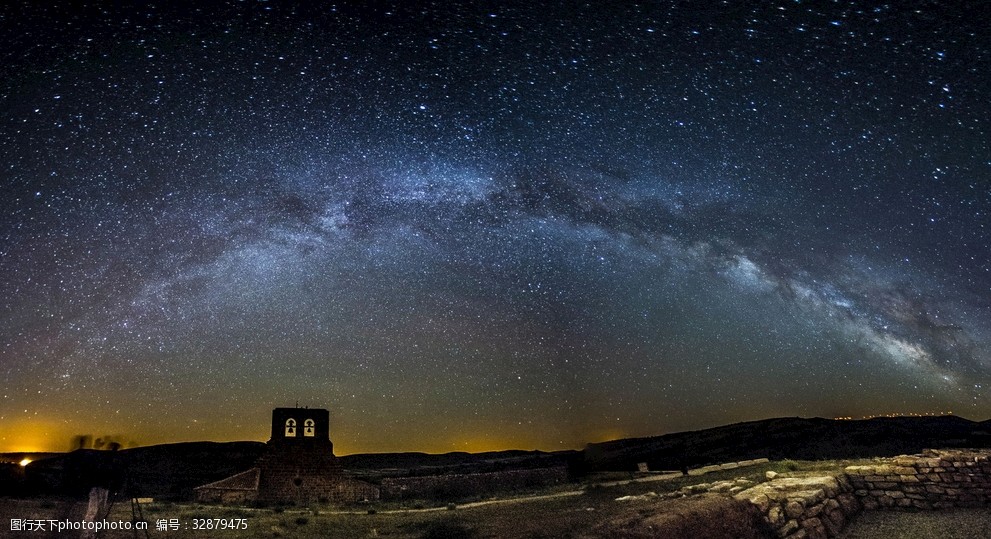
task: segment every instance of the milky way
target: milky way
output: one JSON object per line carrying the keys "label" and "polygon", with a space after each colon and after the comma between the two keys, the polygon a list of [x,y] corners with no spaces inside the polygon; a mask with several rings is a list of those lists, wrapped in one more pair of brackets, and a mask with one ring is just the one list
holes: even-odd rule
{"label": "milky way", "polygon": [[73,434],[113,435],[137,444],[187,440],[265,439],[270,408],[296,404],[329,408],[338,452],[404,450],[560,449],[613,437],[658,434],[772,416],[848,416],[951,411],[977,420],[991,416],[991,127],[991,11],[980,2],[843,2],[597,3],[556,5],[378,2],[373,6],[247,1],[204,8],[200,3],[69,9],[7,3],[0,10],[0,171],[0,450],[64,449]]}

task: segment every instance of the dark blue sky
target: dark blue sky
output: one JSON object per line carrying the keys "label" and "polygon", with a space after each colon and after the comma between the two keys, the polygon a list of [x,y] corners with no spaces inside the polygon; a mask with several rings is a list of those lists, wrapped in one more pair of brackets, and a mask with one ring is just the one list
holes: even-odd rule
{"label": "dark blue sky", "polygon": [[0,12],[0,450],[65,448],[72,434],[110,434],[141,444],[183,440],[265,439],[269,409],[296,403],[330,409],[338,452],[573,447],[610,437],[657,434],[771,416],[837,416],[951,411],[977,420],[991,417],[991,259],[991,106],[991,8],[979,2],[580,3],[303,3],[245,1],[228,3],[94,4],[73,9],[7,3]]}

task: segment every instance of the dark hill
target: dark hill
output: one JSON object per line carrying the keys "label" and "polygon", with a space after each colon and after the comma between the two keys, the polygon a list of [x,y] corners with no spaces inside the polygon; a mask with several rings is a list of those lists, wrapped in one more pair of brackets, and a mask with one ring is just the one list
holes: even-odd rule
{"label": "dark hill", "polygon": [[[177,499],[188,499],[194,487],[226,477],[250,468],[261,454],[265,444],[258,442],[188,442],[150,446],[121,450],[119,457],[127,479],[126,489],[135,496],[150,496]],[[75,489],[73,485],[64,484],[68,460],[73,453],[62,454],[32,463],[27,467],[33,491],[49,493],[57,492],[70,493]],[[77,450],[92,453],[96,450]]]}
{"label": "dark hill", "polygon": [[692,467],[757,458],[814,460],[888,456],[918,452],[925,448],[970,447],[991,447],[988,431],[991,427],[991,420],[979,423],[955,416],[934,417],[902,417],[859,420],[835,420],[819,418],[780,418],[734,424],[710,429],[645,438],[626,439],[588,445],[585,450],[585,464],[588,470],[634,470],[638,462],[646,462],[653,469],[678,469],[683,465]]}
{"label": "dark hill", "polygon": [[[128,490],[135,495],[171,499],[190,499],[195,487],[230,476],[251,468],[264,451],[265,444],[260,442],[189,442],[132,448],[120,451],[119,456],[126,470]],[[341,464],[349,473],[371,479],[385,476],[463,473],[544,467],[566,464],[569,460],[573,461],[581,454],[576,451],[549,453],[534,451],[509,450],[474,454],[461,452],[442,454],[408,453],[357,454],[340,457]],[[69,452],[34,462],[27,467],[32,480],[28,491],[39,493],[68,492],[72,487],[62,484]],[[17,472],[19,467],[10,463],[13,472]]]}
{"label": "dark hill", "polygon": [[561,451],[550,453],[538,451],[508,450],[501,451],[478,453],[455,452],[443,454],[432,454],[412,452],[404,453],[384,453],[348,455],[340,457],[340,462],[345,469],[357,475],[368,477],[427,475],[454,473],[474,473],[496,471],[511,469],[526,469],[565,465],[581,456],[579,451]]}
{"label": "dark hill", "polygon": [[[885,418],[851,421],[845,420],[782,418],[741,423],[703,430],[590,444],[581,452],[500,451],[474,454],[461,452],[442,454],[404,453],[356,454],[339,457],[341,464],[348,472],[372,480],[384,476],[465,473],[552,466],[568,464],[574,473],[599,470],[635,470],[637,463],[646,462],[654,470],[675,469],[757,458],[809,460],[885,456],[918,452],[926,448],[991,447],[991,420],[978,423],[954,416]],[[190,499],[193,488],[251,468],[266,446],[260,442],[191,442],[135,448],[119,451],[134,495],[176,499]],[[16,464],[7,465],[21,493],[52,493],[60,490],[67,453],[29,463],[26,480]]]}

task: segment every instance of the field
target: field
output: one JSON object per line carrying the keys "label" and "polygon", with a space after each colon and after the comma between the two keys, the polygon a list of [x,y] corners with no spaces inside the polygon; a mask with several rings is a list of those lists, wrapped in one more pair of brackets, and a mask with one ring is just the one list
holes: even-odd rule
{"label": "field", "polygon": [[[677,475],[646,477],[624,473],[596,474],[583,482],[534,492],[521,492],[496,499],[462,499],[455,503],[419,501],[375,504],[345,508],[327,506],[247,508],[152,502],[142,505],[143,516],[149,524],[148,537],[212,538],[267,537],[306,538],[340,537],[345,538],[385,537],[397,539],[567,538],[622,537],[767,538],[750,506],[718,494],[695,494],[682,497],[675,494],[685,487],[728,480],[764,481],[766,472],[802,474],[841,469],[854,461],[781,461],[687,478]],[[973,538],[990,536],[991,518],[986,511],[945,514],[867,513],[847,533],[847,539],[862,539],[880,537],[946,537]],[[14,500],[0,500],[0,537],[27,536],[8,531],[10,519],[79,519],[84,509],[82,501],[51,499]],[[108,520],[131,521],[131,505],[126,499],[114,504]],[[110,530],[101,534],[103,538],[145,537],[143,533]],[[238,525],[243,522],[247,529],[209,529],[225,523]],[[618,497],[633,497],[619,502]],[[959,535],[948,535],[950,529]]]}

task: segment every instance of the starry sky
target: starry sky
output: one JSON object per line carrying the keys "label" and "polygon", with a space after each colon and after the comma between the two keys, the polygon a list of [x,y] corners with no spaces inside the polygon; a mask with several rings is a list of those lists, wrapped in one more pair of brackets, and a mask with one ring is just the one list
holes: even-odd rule
{"label": "starry sky", "polygon": [[271,408],[295,405],[328,408],[336,452],[581,448],[586,442],[665,433],[775,416],[852,416],[949,411],[975,420],[991,417],[991,9],[985,2],[735,1],[713,2],[244,2],[85,2],[71,8],[5,1],[0,15],[0,451],[66,450],[74,435],[112,436],[130,445],[199,440],[267,440]]}

